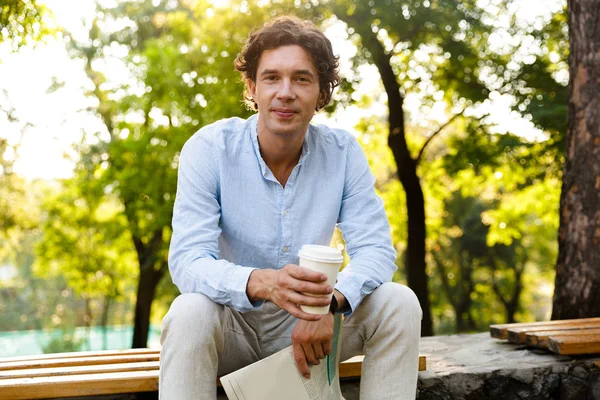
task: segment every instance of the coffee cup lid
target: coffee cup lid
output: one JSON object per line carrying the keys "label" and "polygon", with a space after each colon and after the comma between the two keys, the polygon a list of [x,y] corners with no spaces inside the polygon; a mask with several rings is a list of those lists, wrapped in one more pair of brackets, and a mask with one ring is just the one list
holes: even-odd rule
{"label": "coffee cup lid", "polygon": [[320,262],[339,263],[343,262],[343,256],[341,251],[335,248],[319,245],[303,245],[301,249],[298,254],[300,257],[311,260]]}

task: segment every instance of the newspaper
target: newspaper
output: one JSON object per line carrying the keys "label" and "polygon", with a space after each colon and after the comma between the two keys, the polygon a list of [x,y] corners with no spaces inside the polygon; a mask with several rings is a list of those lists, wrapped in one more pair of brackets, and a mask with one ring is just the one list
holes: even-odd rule
{"label": "newspaper", "polygon": [[268,400],[275,399],[298,400],[343,400],[339,383],[339,360],[341,349],[341,339],[342,319],[341,315],[335,315],[334,334],[332,342],[332,353],[322,362],[318,365],[310,366],[311,378],[306,380],[298,371],[293,355],[292,347],[290,346],[266,358],[222,377],[221,383],[229,400]]}

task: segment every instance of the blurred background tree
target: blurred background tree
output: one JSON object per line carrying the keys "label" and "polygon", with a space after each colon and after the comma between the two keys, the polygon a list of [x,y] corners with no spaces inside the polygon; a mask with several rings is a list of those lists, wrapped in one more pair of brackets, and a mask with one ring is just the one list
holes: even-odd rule
{"label": "blurred background tree", "polygon": [[[83,148],[78,170],[82,177],[76,184],[94,193],[95,198],[110,196],[119,201],[120,207],[115,216],[123,217],[135,251],[139,268],[134,322],[133,347],[146,347],[152,306],[158,285],[168,271],[167,254],[171,231],[170,225],[176,189],[177,156],[186,140],[200,127],[223,117],[250,115],[241,103],[239,78],[232,67],[233,61],[250,29],[261,19],[261,8],[254,11],[251,18],[241,18],[240,6],[222,10],[216,15],[209,2],[122,2],[113,9],[98,9],[86,42],[71,41],[72,56],[83,59],[86,73],[92,85],[89,95],[97,99],[96,110],[106,129],[96,135],[97,143]],[[126,81],[112,82],[103,70],[110,62],[120,62],[129,77]],[[174,289],[168,289],[173,299]],[[227,29],[235,24],[236,30]]]}
{"label": "blurred background tree", "polygon": [[27,43],[38,41],[51,32],[47,25],[47,21],[43,21],[45,17],[49,17],[46,7],[36,0],[5,0],[0,7],[0,43],[9,42],[14,50],[16,50]]}
{"label": "blurred background tree", "polygon": [[[559,17],[554,18],[550,28],[537,30],[532,26],[517,26],[513,2],[417,1],[413,2],[387,1],[352,2],[338,0],[320,3],[320,7],[314,7],[318,16],[325,18],[332,15],[346,23],[358,46],[354,64],[370,63],[377,67],[385,93],[388,109],[387,143],[393,155],[396,172],[405,193],[401,211],[406,210],[406,240],[401,247],[408,285],[415,291],[423,308],[422,335],[430,335],[434,331],[429,302],[431,298],[428,288],[426,198],[423,192],[424,173],[419,170],[449,149],[441,147],[431,151],[433,139],[446,133],[454,140],[452,151],[459,153],[470,150],[470,156],[483,158],[470,158],[463,166],[470,169],[475,164],[493,162],[494,149],[516,151],[515,147],[529,148],[534,146],[525,140],[507,140],[495,137],[486,142],[485,137],[494,136],[495,124],[475,110],[504,93],[530,94],[523,86],[541,86],[550,91],[559,89],[554,77],[546,73],[541,74],[552,83],[550,88],[525,79],[533,79],[527,73],[528,60],[517,57],[523,42],[494,47],[489,45],[494,36],[502,35],[508,38],[530,38],[534,41],[547,40],[561,37],[552,30],[561,29]],[[421,103],[420,112],[425,118],[434,108],[441,109],[447,117],[434,128],[418,129],[406,121],[405,99],[408,94],[417,97]],[[537,163],[542,180],[549,164],[555,167],[555,162],[547,157],[538,161],[530,151],[525,156],[522,150],[520,155],[524,162]],[[533,112],[530,98],[516,99],[530,107],[515,107],[525,113]],[[507,27],[498,22],[500,15],[506,15],[514,20]],[[518,301],[519,285],[515,285],[514,303]],[[553,102],[556,98],[553,91],[546,99]],[[461,123],[463,132],[453,136],[453,129],[461,129]],[[545,72],[556,72],[558,68],[546,68]],[[539,117],[540,123],[551,124],[546,119]],[[534,110],[539,113],[541,98]],[[490,150],[486,146],[500,142]],[[398,213],[398,209],[392,210],[388,207],[389,213]],[[536,100],[542,95],[536,93]]]}
{"label": "blurred background tree", "polygon": [[[317,117],[322,121],[355,110],[365,110],[355,128],[377,180],[376,189],[384,200],[399,257],[396,281],[407,283],[418,294],[424,313],[422,334],[480,331],[491,323],[548,318],[558,226],[558,194],[563,158],[567,86],[566,8],[558,8],[554,14],[527,23],[517,17],[519,1],[348,1],[344,0],[257,2],[230,0],[224,8],[213,1],[119,1],[112,7],[97,6],[84,36],[65,31],[61,35],[72,59],[79,61],[86,78],[83,88],[88,102],[80,112],[94,114],[100,122],[98,128],[86,127],[86,134],[76,146],[76,165],[73,177],[52,183],[31,183],[11,171],[19,152],[0,135],[2,162],[0,209],[2,262],[18,266],[20,282],[45,281],[56,295],[41,301],[44,289],[32,284],[29,311],[11,316],[22,327],[35,318],[41,327],[134,325],[132,347],[146,347],[151,322],[158,324],[177,292],[168,275],[167,256],[179,151],[187,139],[202,126],[224,117],[249,116],[241,101],[242,85],[232,63],[251,29],[273,16],[290,13],[311,19],[330,32],[339,32],[353,50],[343,64],[343,81],[331,107]],[[520,131],[507,131],[495,115],[494,102],[509,97],[513,115],[532,122],[535,138]],[[6,118],[23,132],[28,122]],[[57,79],[49,90],[60,90],[67,82]],[[0,290],[16,298],[15,285]],[[24,294],[20,294],[19,306],[26,309]],[[376,82],[365,91],[364,80]],[[33,306],[44,302],[45,311]]]}

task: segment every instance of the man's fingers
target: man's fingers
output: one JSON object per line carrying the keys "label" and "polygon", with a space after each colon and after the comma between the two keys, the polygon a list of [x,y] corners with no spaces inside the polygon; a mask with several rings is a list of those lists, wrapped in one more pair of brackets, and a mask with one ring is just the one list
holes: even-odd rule
{"label": "man's fingers", "polygon": [[287,296],[287,300],[288,302],[300,305],[321,307],[322,306],[328,306],[331,302],[328,296],[311,296],[296,292],[289,292]]}
{"label": "man's fingers", "polygon": [[299,280],[312,282],[319,283],[325,282],[327,279],[327,275],[300,266],[289,264],[285,267],[288,269],[290,276]]}
{"label": "man's fingers", "polygon": [[293,287],[292,288],[298,292],[307,293],[315,295],[327,295],[333,293],[333,288],[329,285],[321,283],[321,284],[305,281],[297,280],[292,283]]}
{"label": "man's fingers", "polygon": [[310,370],[306,358],[304,351],[302,347],[299,343],[293,343],[293,348],[294,358],[296,362],[297,367],[300,372],[306,379],[310,379]]}
{"label": "man's fingers", "polygon": [[332,342],[330,339],[329,341],[325,341],[323,344],[323,350],[325,355],[327,355],[331,354],[332,350]]}
{"label": "man's fingers", "polygon": [[330,295],[333,291],[333,287],[321,281],[311,281],[298,278],[293,272],[293,267],[299,268],[315,274],[319,274],[312,271],[299,267],[290,265],[289,269],[281,270],[278,279],[277,286],[280,290],[285,289],[290,289],[296,292],[307,293],[313,295]]}
{"label": "man's fingers", "polygon": [[323,359],[327,356],[326,355],[324,352],[323,346],[319,343],[314,343],[312,347],[316,358],[319,360]]}
{"label": "man's fingers", "polygon": [[302,344],[302,348],[306,357],[307,362],[312,365],[317,365],[320,363],[319,358],[315,353],[315,349],[314,349],[312,344],[308,343],[304,344]]}

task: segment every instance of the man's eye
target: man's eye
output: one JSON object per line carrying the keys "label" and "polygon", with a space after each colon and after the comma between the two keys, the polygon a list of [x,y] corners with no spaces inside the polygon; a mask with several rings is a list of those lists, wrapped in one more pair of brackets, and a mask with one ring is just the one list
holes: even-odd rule
{"label": "man's eye", "polygon": [[273,81],[277,79],[277,77],[272,75],[270,76],[268,76],[264,79],[271,81]]}

